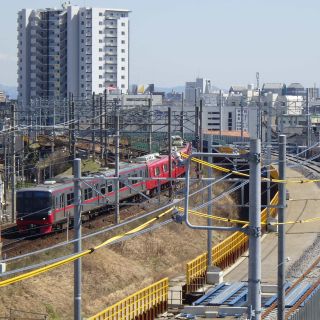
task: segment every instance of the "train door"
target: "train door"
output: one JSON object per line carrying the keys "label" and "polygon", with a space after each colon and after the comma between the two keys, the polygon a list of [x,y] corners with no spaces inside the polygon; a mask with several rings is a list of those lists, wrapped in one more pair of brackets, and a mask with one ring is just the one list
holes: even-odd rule
{"label": "train door", "polygon": [[66,214],[65,201],[65,195],[64,193],[60,195],[60,208],[64,209],[63,210],[63,214],[64,218],[66,218]]}
{"label": "train door", "polygon": [[103,183],[101,185],[100,184],[101,204],[105,204],[106,202],[106,187],[105,183]]}

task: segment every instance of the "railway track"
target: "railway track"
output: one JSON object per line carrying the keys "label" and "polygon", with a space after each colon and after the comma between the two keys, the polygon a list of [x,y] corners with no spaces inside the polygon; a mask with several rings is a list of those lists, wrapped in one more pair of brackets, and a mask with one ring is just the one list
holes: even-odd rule
{"label": "railway track", "polygon": [[[292,307],[285,309],[285,318],[288,319],[295,311],[299,309],[301,305],[309,296],[320,284],[320,257],[318,257],[306,271],[298,278],[286,292],[286,296],[295,289],[298,285],[305,284],[310,285],[310,287],[295,303]],[[271,306],[263,311],[262,315],[262,319],[266,320],[277,319],[277,300]]]}
{"label": "railway track", "polygon": [[[5,259],[44,248],[69,239],[73,239],[73,230],[72,228],[60,230],[49,234],[41,235],[34,234],[23,236],[19,233],[15,225],[11,224],[10,226],[2,230],[2,257]],[[120,210],[120,216],[122,221],[133,217],[138,216],[167,204],[169,200],[167,192],[168,192],[168,188],[164,188],[161,192],[160,197],[158,194],[148,200],[135,203],[122,203]],[[114,215],[112,209],[108,208],[101,212],[93,218],[89,220],[83,220],[82,224],[84,235],[95,230],[114,224]],[[182,188],[182,183],[179,182],[173,186],[175,191],[179,193]]]}
{"label": "railway track", "polygon": [[[73,238],[73,229],[57,231],[46,235],[31,235],[21,236],[17,231],[16,226],[10,226],[12,227],[2,230],[2,239],[3,243],[2,252],[3,258],[9,258],[18,255],[30,252],[50,246],[62,241]],[[159,205],[159,198],[157,197],[135,204],[127,205],[123,205],[120,211],[121,220],[125,220],[129,218],[143,214],[152,209],[156,209]],[[114,224],[114,213],[109,209],[101,213],[93,219],[87,221],[83,221],[82,225],[84,235],[95,230]],[[164,205],[168,200],[167,194],[161,193],[160,205]]]}
{"label": "railway track", "polygon": [[[309,160],[305,158],[299,157],[293,155],[287,154],[287,156],[286,157],[288,162],[291,163],[297,164],[296,168],[297,167],[301,166],[301,168],[304,168],[310,171],[312,172],[310,173],[315,173],[320,175],[320,163],[312,160],[310,162]],[[272,152],[272,155],[276,157],[276,160],[278,157],[278,153],[276,152]]]}

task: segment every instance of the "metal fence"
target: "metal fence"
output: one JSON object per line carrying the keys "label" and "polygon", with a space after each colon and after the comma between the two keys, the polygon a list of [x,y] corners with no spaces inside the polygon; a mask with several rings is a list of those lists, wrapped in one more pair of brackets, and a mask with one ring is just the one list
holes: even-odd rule
{"label": "metal fence", "polygon": [[166,311],[168,303],[168,292],[169,282],[167,277],[133,294],[100,312],[94,316],[87,319],[90,320],[137,320],[141,319],[148,320],[154,319],[157,315]]}
{"label": "metal fence", "polygon": [[318,320],[320,316],[320,289],[318,286],[318,290],[305,302],[304,306],[300,307],[295,313],[288,318],[290,320]]}
{"label": "metal fence", "polygon": [[[232,265],[248,248],[249,241],[248,240],[248,236],[242,232],[237,231],[212,248],[212,260],[214,265],[222,269],[222,270]],[[185,293],[193,292],[202,287],[206,280],[207,264],[208,258],[207,253],[203,253],[203,254],[188,262],[186,268],[186,284],[184,288]],[[261,222],[266,224],[268,212],[266,208],[261,211]],[[279,197],[277,192],[270,203],[273,206],[277,205]],[[275,217],[277,213],[277,208],[272,207],[269,211],[270,216]],[[270,172],[272,178],[278,178],[278,172],[274,170]]]}

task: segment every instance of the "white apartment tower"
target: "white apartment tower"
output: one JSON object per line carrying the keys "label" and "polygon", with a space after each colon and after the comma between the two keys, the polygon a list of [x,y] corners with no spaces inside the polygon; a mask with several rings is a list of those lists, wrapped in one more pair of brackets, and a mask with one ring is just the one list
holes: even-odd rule
{"label": "white apartment tower", "polygon": [[69,93],[82,98],[89,97],[94,91],[97,95],[107,89],[118,89],[126,93],[129,86],[129,20],[128,16],[130,11],[124,10],[100,8],[84,8],[70,5],[59,9],[42,9],[38,10],[22,9],[18,14],[18,99],[26,107],[32,100],[40,97],[46,99],[62,99],[67,97]]}

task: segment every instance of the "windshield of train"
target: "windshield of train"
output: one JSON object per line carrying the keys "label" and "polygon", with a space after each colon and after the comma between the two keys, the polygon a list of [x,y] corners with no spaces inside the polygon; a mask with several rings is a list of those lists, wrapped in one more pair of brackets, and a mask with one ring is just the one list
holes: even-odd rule
{"label": "windshield of train", "polygon": [[17,193],[17,212],[21,214],[29,214],[35,217],[40,215],[47,214],[50,209],[51,209],[52,197],[50,192],[42,191],[22,191]]}

